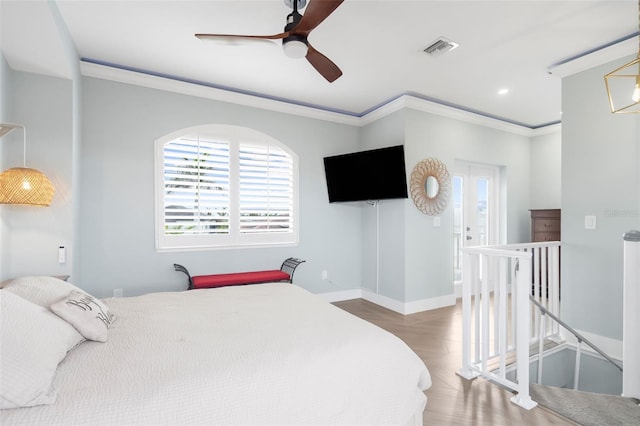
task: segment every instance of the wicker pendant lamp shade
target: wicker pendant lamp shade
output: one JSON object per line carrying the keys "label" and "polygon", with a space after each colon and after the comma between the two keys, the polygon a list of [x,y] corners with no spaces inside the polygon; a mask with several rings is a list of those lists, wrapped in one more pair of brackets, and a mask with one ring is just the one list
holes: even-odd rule
{"label": "wicker pendant lamp shade", "polygon": [[[49,206],[52,202],[55,190],[53,185],[49,179],[42,173],[36,169],[28,168],[26,166],[12,168],[0,173],[0,204],[18,204],[44,206]],[[17,128],[22,128],[24,132],[24,156],[26,164],[26,130],[23,125],[11,124],[0,124],[0,137],[8,133]]]}
{"label": "wicker pendant lamp shade", "polygon": [[42,173],[34,169],[21,167],[17,167],[6,170],[0,174],[0,203],[5,204],[19,204],[49,206],[53,200],[54,192],[54,187],[50,180]]}

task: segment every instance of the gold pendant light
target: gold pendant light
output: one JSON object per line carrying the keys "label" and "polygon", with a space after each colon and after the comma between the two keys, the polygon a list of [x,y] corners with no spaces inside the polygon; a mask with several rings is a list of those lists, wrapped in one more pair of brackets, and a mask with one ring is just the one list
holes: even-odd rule
{"label": "gold pendant light", "polygon": [[[627,113],[640,113],[640,41],[639,44],[638,54],[636,59],[618,68],[604,76],[610,105],[611,112],[620,114]],[[638,5],[639,14],[638,18],[639,24],[639,41],[640,39],[640,0],[639,0]]]}
{"label": "gold pendant light", "polygon": [[5,135],[18,128],[23,129],[24,137],[23,141],[24,159],[24,167],[18,167],[12,168],[0,173],[0,204],[17,204],[47,206],[51,204],[54,194],[54,187],[50,180],[40,171],[26,167],[26,129],[23,125],[15,124],[4,124],[0,123],[0,137]]}

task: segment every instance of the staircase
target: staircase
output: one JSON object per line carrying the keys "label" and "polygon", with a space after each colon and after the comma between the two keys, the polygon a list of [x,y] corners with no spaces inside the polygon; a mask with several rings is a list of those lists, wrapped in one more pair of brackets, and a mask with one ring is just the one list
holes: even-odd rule
{"label": "staircase", "polygon": [[[606,364],[608,371],[617,374],[618,387],[622,380],[622,366],[579,333],[560,319],[559,262],[560,242],[485,247],[464,248],[463,301],[463,364],[458,374],[468,380],[480,376],[515,392],[512,402],[528,410],[540,404],[582,425],[640,425],[640,407],[636,399],[579,390],[583,344]],[[575,361],[569,361],[570,367],[560,369],[566,373],[565,383],[558,383],[550,369],[544,377],[547,384],[555,384],[564,388],[542,385],[545,358],[551,353],[575,349]],[[574,346],[566,343],[563,337],[572,335],[578,343]],[[591,390],[588,382],[593,380],[587,377],[584,389]],[[590,371],[590,356],[583,369]],[[573,356],[563,353],[562,358]],[[640,257],[640,244],[636,245]]]}
{"label": "staircase", "polygon": [[532,384],[530,388],[530,396],[539,404],[583,426],[598,426],[631,425],[636,426],[640,424],[640,411],[639,400],[617,396],[586,392],[576,390]]}

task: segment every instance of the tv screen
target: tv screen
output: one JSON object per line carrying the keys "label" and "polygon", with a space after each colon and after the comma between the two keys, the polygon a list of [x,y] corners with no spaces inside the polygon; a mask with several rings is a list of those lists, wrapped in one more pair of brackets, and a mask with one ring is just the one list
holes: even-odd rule
{"label": "tv screen", "polygon": [[402,145],[390,147],[327,157],[323,158],[329,198],[330,203],[337,202],[408,198],[407,189],[404,150]]}

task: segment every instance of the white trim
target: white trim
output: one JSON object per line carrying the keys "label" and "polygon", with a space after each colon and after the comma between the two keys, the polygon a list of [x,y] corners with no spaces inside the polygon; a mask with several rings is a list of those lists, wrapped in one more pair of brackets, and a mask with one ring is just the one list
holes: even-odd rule
{"label": "white trim", "polygon": [[405,103],[404,107],[462,121],[523,136],[530,136],[533,129],[523,126],[510,123],[497,119],[445,105],[411,96],[405,95],[401,98]]}
{"label": "white trim", "polygon": [[[296,152],[283,143],[268,135],[250,128],[231,125],[209,124],[181,129],[156,139],[154,143],[155,159],[154,163],[155,209],[155,246],[157,252],[239,248],[248,248],[282,246],[294,246],[299,244],[299,158]],[[195,135],[211,137],[227,144],[230,150],[228,171],[230,194],[228,209],[230,214],[227,234],[166,235],[165,230],[165,194],[164,149],[166,144],[185,136]],[[291,187],[292,228],[287,232],[245,234],[241,232],[240,213],[241,206],[239,180],[241,168],[238,162],[239,148],[246,143],[262,147],[267,146],[275,146],[291,157]]]}
{"label": "white trim", "polygon": [[377,107],[371,111],[362,116],[359,121],[358,125],[363,127],[372,123],[378,120],[394,113],[401,110],[406,107],[406,101],[407,95],[403,95],[387,102]]}
{"label": "white trim", "polygon": [[352,289],[347,290],[323,293],[316,294],[331,303],[348,300],[359,299],[363,299],[382,307],[404,315],[409,315],[415,313],[451,306],[456,304],[456,299],[454,294],[409,302],[401,302],[383,295],[377,294],[367,289]]}
{"label": "white trim", "polygon": [[562,127],[561,123],[558,123],[554,124],[532,130],[530,135],[528,136],[533,137],[541,136],[554,133],[560,133]]}
{"label": "white trim", "polygon": [[362,293],[361,289],[353,289],[349,290],[338,291],[325,293],[318,293],[316,294],[331,303],[341,301],[357,299],[362,298]]}
{"label": "white trim", "polygon": [[452,306],[456,304],[456,299],[454,294],[443,296],[428,299],[424,299],[416,301],[410,302],[405,303],[405,309],[403,313],[406,315],[426,311],[437,309],[444,307]]}
{"label": "white trim", "polygon": [[366,289],[362,289],[362,298],[368,301],[388,309],[404,315],[409,315],[414,313],[436,309],[448,306],[455,305],[456,301],[454,294],[409,302],[401,302],[383,295],[376,294]]}
{"label": "white trim", "polygon": [[454,282],[454,294],[457,300],[458,299],[462,297],[462,281],[458,281],[460,282]]}
{"label": "white trim", "polygon": [[405,308],[406,304],[402,302],[380,294],[377,294],[367,289],[362,289],[362,298],[370,302],[385,308],[401,314],[405,314]]}
{"label": "white trim", "polygon": [[289,103],[282,101],[207,86],[133,71],[86,62],[81,62],[81,71],[83,76],[91,77],[113,81],[182,94],[252,107],[301,116],[333,122],[358,126],[361,118],[340,113]]}
{"label": "white trim", "polygon": [[408,108],[500,130],[518,135],[530,137],[538,134],[553,125],[535,129],[507,122],[494,118],[420,98],[412,95],[404,94],[388,102],[361,116],[354,115],[301,105],[292,104],[285,101],[274,99],[212,87],[194,82],[187,82],[88,62],[81,62],[81,72],[83,76],[102,79],[209,99],[311,118],[332,122],[362,127],[404,108]]}
{"label": "white trim", "polygon": [[549,67],[548,72],[553,75],[563,78],[624,57],[637,53],[638,41],[638,37],[633,37],[584,56],[572,60],[558,65]]}

